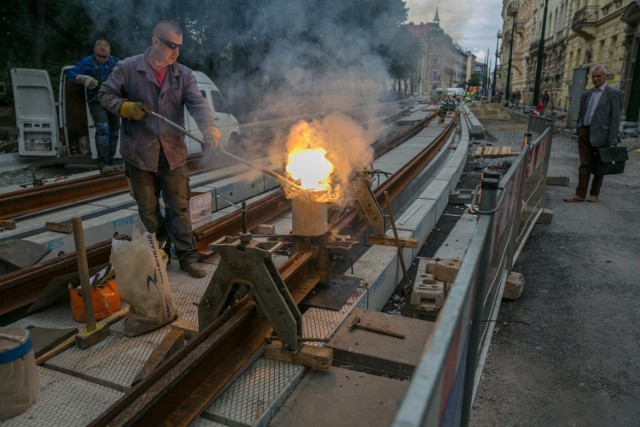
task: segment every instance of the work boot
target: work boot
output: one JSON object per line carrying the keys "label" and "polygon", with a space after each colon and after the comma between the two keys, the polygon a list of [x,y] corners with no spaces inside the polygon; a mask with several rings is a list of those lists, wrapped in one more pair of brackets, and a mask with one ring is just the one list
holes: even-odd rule
{"label": "work boot", "polygon": [[200,278],[205,277],[207,273],[205,269],[199,266],[196,261],[188,261],[180,264],[180,269],[188,273],[192,277],[196,278]]}
{"label": "work boot", "polygon": [[585,200],[585,198],[577,195],[578,194],[574,194],[570,196],[562,199],[564,200],[562,201],[569,202],[584,202]]}
{"label": "work boot", "polygon": [[119,171],[116,166],[111,165],[107,165],[100,168],[100,172],[102,175],[119,172]]}

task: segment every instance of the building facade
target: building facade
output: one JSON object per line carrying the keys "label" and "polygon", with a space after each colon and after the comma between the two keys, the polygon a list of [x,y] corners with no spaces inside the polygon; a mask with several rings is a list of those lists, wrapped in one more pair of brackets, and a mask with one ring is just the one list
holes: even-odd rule
{"label": "building facade", "polygon": [[[549,98],[548,110],[567,117],[567,127],[572,125],[572,111],[576,111],[580,93],[591,85],[589,75],[591,67],[602,62],[611,70],[608,84],[623,90],[623,119],[636,122],[640,108],[640,96],[631,95],[640,93],[640,72],[636,66],[640,59],[640,0],[504,0],[502,13],[504,38],[500,52],[500,77],[499,82],[504,91],[508,79],[512,89],[526,93],[524,100],[531,104],[535,97],[534,88],[538,87],[538,99]],[[512,67],[507,66],[510,58]],[[543,63],[538,67],[539,58]],[[512,52],[510,45],[514,39]]]}
{"label": "building facade", "polygon": [[449,87],[461,87],[467,80],[468,58],[469,54],[464,52],[440,26],[437,10],[436,12],[434,22],[417,24],[407,23],[408,31],[418,40],[421,47],[421,53],[419,63],[419,68],[414,86],[417,94],[437,98]]}

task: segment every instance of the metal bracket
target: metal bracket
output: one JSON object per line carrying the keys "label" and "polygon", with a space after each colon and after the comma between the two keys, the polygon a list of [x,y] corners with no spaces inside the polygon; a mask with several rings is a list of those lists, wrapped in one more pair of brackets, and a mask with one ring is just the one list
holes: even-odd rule
{"label": "metal bracket", "polygon": [[203,330],[208,324],[214,321],[227,306],[228,301],[239,288],[245,288],[255,301],[258,308],[265,316],[283,344],[283,349],[296,352],[300,346],[300,338],[302,334],[302,316],[272,260],[272,252],[278,248],[277,244],[265,249],[269,243],[251,240],[251,235],[244,235],[237,239],[227,237],[225,242],[211,244],[210,248],[220,255],[220,262],[208,286],[198,307],[199,330]]}
{"label": "metal bracket", "polygon": [[382,210],[377,201],[370,188],[371,179],[366,171],[358,171],[357,174],[353,180],[355,192],[355,198],[361,208],[362,212],[373,229],[375,235],[385,235],[385,222]]}
{"label": "metal bracket", "polygon": [[382,210],[370,188],[371,179],[368,175],[367,171],[359,171],[357,176],[353,179],[355,191],[355,197],[364,215],[373,229],[373,233],[368,237],[369,243],[390,246],[395,246],[417,248],[417,240],[412,238],[400,238],[387,237],[385,233],[385,219]]}

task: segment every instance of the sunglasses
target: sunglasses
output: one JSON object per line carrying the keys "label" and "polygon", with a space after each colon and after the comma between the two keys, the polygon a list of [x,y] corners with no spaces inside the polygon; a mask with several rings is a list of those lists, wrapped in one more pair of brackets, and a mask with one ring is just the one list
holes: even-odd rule
{"label": "sunglasses", "polygon": [[102,55],[96,54],[96,58],[97,57],[101,59],[107,59],[109,55]]}
{"label": "sunglasses", "polygon": [[183,48],[182,47],[182,44],[177,44],[163,39],[157,36],[156,36],[165,46],[172,50],[179,49]]}

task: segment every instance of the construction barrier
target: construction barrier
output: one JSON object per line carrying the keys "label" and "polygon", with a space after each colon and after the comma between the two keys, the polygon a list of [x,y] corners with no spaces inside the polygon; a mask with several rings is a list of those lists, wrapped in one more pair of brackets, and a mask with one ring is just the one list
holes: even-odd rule
{"label": "construction barrier", "polygon": [[[456,278],[440,314],[432,337],[412,377],[410,384],[392,425],[396,427],[421,426],[467,426],[472,405],[490,344],[507,277],[544,207],[545,188],[553,133],[553,123],[543,118],[530,120],[529,131],[525,136],[521,153],[502,177],[494,173],[484,173],[479,190],[479,205],[475,204],[478,222]],[[539,135],[533,142],[531,137],[534,133]]]}

